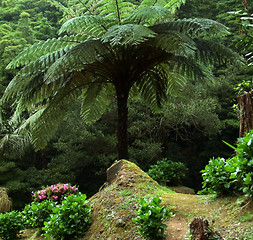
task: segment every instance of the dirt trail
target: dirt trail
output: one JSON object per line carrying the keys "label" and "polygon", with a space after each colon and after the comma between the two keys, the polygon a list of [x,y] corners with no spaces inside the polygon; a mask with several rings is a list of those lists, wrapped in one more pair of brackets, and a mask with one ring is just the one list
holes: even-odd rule
{"label": "dirt trail", "polygon": [[168,234],[166,238],[168,240],[184,240],[188,230],[188,222],[183,218],[178,216],[174,216],[166,223],[168,226]]}

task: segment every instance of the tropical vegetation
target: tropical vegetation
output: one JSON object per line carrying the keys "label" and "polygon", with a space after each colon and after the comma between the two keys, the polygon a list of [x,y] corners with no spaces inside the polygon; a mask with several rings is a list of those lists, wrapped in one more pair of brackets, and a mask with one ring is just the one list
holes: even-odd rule
{"label": "tropical vegetation", "polygon": [[185,83],[187,78],[193,81],[210,80],[211,74],[207,67],[212,64],[240,63],[241,58],[229,49],[220,44],[215,40],[211,40],[210,35],[215,37],[229,33],[224,25],[212,20],[204,19],[173,19],[173,12],[183,1],[168,1],[164,3],[144,1],[136,4],[124,1],[100,2],[91,4],[83,16],[71,19],[62,25],[59,38],[39,42],[27,48],[10,62],[8,69],[23,67],[8,85],[3,95],[2,100],[3,104],[12,102],[15,107],[15,111],[12,119],[16,124],[24,112],[28,112],[28,117],[21,125],[19,129],[25,130],[32,122],[36,121],[31,130],[31,135],[33,143],[37,149],[43,148],[56,132],[57,127],[73,103],[78,98],[82,98],[81,114],[86,121],[93,121],[100,118],[112,100],[116,96],[118,116],[118,159],[128,158],[128,136],[127,132],[128,110],[128,99],[130,95],[135,95],[138,91],[153,109],[160,106],[169,94],[173,93]]}

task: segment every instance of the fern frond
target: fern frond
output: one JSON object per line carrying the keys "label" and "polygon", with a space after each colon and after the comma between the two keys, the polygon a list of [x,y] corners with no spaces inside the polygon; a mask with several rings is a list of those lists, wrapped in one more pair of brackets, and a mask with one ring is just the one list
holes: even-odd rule
{"label": "fern frond", "polygon": [[217,35],[215,36],[221,35],[225,35],[229,33],[228,28],[224,25],[213,20],[207,19],[195,18],[197,19],[181,19],[174,21],[169,22],[155,25],[150,27],[151,30],[159,34],[159,33],[163,33],[167,31],[177,31],[184,34],[188,34],[194,37],[196,37],[202,35]]}
{"label": "fern frond", "polygon": [[127,24],[123,25],[117,25],[110,28],[105,34],[102,38],[103,43],[110,43],[111,46],[122,45],[120,46],[127,45],[137,45],[143,42],[148,41],[146,40],[153,37],[156,35],[153,31],[146,27],[140,25],[130,24]]}
{"label": "fern frond", "polygon": [[35,110],[33,112],[29,117],[30,118],[28,118],[23,121],[22,122],[15,132],[18,134],[24,134],[26,131],[31,129],[31,128],[34,124],[40,117],[45,109],[44,107],[40,107],[42,108],[38,108]]}
{"label": "fern frond", "polygon": [[166,70],[168,81],[166,92],[167,95],[171,95],[176,93],[177,92],[185,86],[188,80],[184,75],[179,73],[175,71],[172,71],[170,67],[168,65],[162,64],[161,64],[164,69],[165,72]]}
{"label": "fern frond", "polygon": [[95,14],[105,17],[107,19],[112,19],[118,23],[119,24],[120,24],[122,20],[126,18],[132,12],[133,12],[136,7],[137,6],[132,3],[127,1],[121,0],[110,0],[112,1],[105,0],[101,0],[97,2],[96,11],[95,9]]}
{"label": "fern frond", "polygon": [[141,81],[137,82],[137,86],[141,94],[145,101],[152,110],[156,111],[160,107],[161,107],[162,103],[166,98],[166,92],[168,80],[167,72],[160,66],[159,65],[154,68],[153,68],[146,72],[141,76]]}
{"label": "fern frond", "polygon": [[74,46],[81,42],[82,42],[87,39],[87,36],[82,35],[78,35],[66,36],[57,38],[49,39],[46,41],[41,41],[25,49],[8,64],[7,69],[16,68],[21,66],[26,65],[44,56],[47,56],[51,58],[58,58],[59,54],[61,56],[67,51]]}
{"label": "fern frond", "polygon": [[178,32],[172,31],[166,31],[166,33],[157,35],[156,37],[149,40],[147,43],[155,48],[159,48],[167,52],[168,53],[172,53],[177,56],[193,57],[194,56],[197,49],[195,43],[192,39],[185,35]]}
{"label": "fern frond", "polygon": [[167,1],[167,2],[164,7],[165,8],[169,9],[172,13],[175,13],[176,9],[181,8],[179,7],[183,4],[185,4],[186,0],[171,0]]}
{"label": "fern frond", "polygon": [[163,7],[167,9],[172,13],[174,13],[176,9],[180,7],[183,4],[185,4],[186,0],[143,0],[140,5],[139,8],[154,6],[159,6]]}
{"label": "fern frond", "polygon": [[110,19],[106,19],[100,16],[90,15],[85,15],[80,17],[74,18],[69,20],[63,24],[59,31],[59,34],[65,33],[74,34],[82,33],[83,34],[87,34],[94,38],[98,38],[102,36],[107,30],[110,27],[117,23],[115,21]]}
{"label": "fern frond", "polygon": [[42,76],[55,61],[60,58],[66,54],[65,50],[60,50],[60,51],[49,54],[40,58],[35,61],[30,63],[22,68],[12,80],[7,87],[3,95],[2,100],[4,102],[8,101],[10,98],[14,98],[18,93],[22,95],[28,84],[32,81],[32,83],[39,81],[44,78]]}
{"label": "fern frond", "polygon": [[9,157],[13,157],[18,158],[22,156],[24,154],[26,147],[30,145],[30,139],[31,141],[30,135],[28,131],[25,131],[27,132],[23,134],[13,133],[9,133],[4,135],[0,140],[0,151],[1,151],[5,154],[3,155],[8,155]]}
{"label": "fern frond", "polygon": [[210,63],[212,64],[216,63],[221,65],[226,64],[231,64],[242,65],[244,62],[243,58],[238,54],[230,49],[219,43],[217,41],[200,39],[195,39],[195,42],[198,49],[197,55],[196,56],[199,61],[201,61],[206,64]]}
{"label": "fern frond", "polygon": [[95,61],[99,61],[101,55],[106,54],[108,50],[107,49],[104,44],[103,44],[98,40],[87,40],[86,42],[79,44],[66,53],[64,56],[59,59],[50,67],[45,75],[45,82],[48,84],[57,80],[62,77],[65,77],[67,73],[75,71],[80,71],[84,69],[85,65],[94,63]]}
{"label": "fern frond", "polygon": [[186,77],[188,80],[199,81],[207,80],[211,80],[213,77],[212,73],[208,70],[207,66],[204,65],[197,62],[196,61],[194,58],[186,58],[182,56],[174,56],[171,60],[171,61],[167,63],[171,70],[172,71]]}
{"label": "fern frond", "polygon": [[150,7],[145,7],[138,9],[131,14],[130,15],[130,16],[126,18],[124,22],[127,23],[141,24],[143,25],[147,24],[148,25],[152,25],[156,23],[163,22],[167,20],[172,18],[171,12],[168,10],[160,6],[148,6]]}
{"label": "fern frond", "polygon": [[51,101],[50,101],[41,115],[38,119],[36,123],[33,127],[31,132],[32,136],[32,140],[33,144],[37,150],[44,148],[49,140],[54,136],[60,123],[70,108],[77,98],[81,95],[83,86],[83,82],[80,82],[80,77],[78,73],[76,73],[71,82],[63,88],[58,91]]}
{"label": "fern frond", "polygon": [[106,110],[108,106],[111,102],[115,93],[113,90],[112,85],[110,84],[105,85],[101,83],[101,84],[94,82],[96,83],[91,83],[85,91],[85,92],[82,97],[83,98],[82,102],[81,111],[81,117],[87,122],[94,122],[98,120]]}
{"label": "fern frond", "polygon": [[70,8],[66,7],[61,3],[59,1],[53,0],[46,0],[49,1],[49,4],[50,2],[52,6],[54,6],[64,13],[68,14],[70,17],[76,17],[76,13]]}

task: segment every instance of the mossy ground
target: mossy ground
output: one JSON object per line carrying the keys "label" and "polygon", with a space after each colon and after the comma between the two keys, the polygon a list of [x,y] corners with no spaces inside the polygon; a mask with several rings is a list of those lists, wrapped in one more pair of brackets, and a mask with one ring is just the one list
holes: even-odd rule
{"label": "mossy ground", "polygon": [[[230,240],[234,240],[238,239],[245,240],[253,240],[253,205],[249,199],[241,198],[216,198],[212,196],[205,196],[177,193],[165,187],[161,186],[134,164],[124,160],[123,165],[115,181],[110,185],[104,187],[90,199],[90,203],[93,207],[92,220],[92,224],[82,240],[93,240],[97,239],[112,240],[133,240],[142,239],[138,232],[137,227],[131,220],[137,215],[135,211],[138,205],[138,198],[143,197],[148,198],[158,196],[162,197],[162,204],[168,207],[175,215],[166,222],[168,226],[168,232],[167,239],[175,240],[184,239],[189,239],[187,234],[189,223],[196,217],[202,216],[208,219],[211,226],[220,232],[225,239]],[[33,239],[40,240],[44,238],[37,236],[35,232],[26,231],[24,239]],[[123,226],[117,226],[116,221],[120,219],[126,224]]]}

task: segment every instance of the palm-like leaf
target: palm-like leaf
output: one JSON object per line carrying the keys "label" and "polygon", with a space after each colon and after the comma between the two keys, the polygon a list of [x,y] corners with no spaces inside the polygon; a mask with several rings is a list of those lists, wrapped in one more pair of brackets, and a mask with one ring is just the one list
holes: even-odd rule
{"label": "palm-like leaf", "polygon": [[131,24],[126,24],[124,25],[117,25],[110,28],[103,37],[102,41],[106,43],[110,43],[111,46],[124,45],[137,45],[145,41],[150,38],[154,37],[156,34],[151,30],[141,25]]}
{"label": "palm-like leaf", "polygon": [[170,11],[160,6],[148,6],[146,7],[140,8],[135,11],[126,18],[124,22],[128,23],[129,22],[137,24],[146,24],[150,26],[150,25],[172,19],[172,15]]}
{"label": "palm-like leaf", "polygon": [[2,100],[3,104],[12,98],[16,98],[18,108],[15,114],[17,119],[22,111],[26,110],[31,111],[31,106],[45,104],[44,109],[33,127],[32,134],[33,142],[37,149],[45,146],[48,140],[53,136],[60,122],[77,97],[82,100],[81,114],[86,121],[96,120],[102,115],[115,93],[117,96],[119,123],[118,135],[119,139],[119,157],[127,157],[127,102],[130,92],[139,91],[149,105],[155,110],[165,101],[168,95],[176,91],[185,84],[187,78],[196,81],[211,78],[211,74],[207,69],[204,64],[237,62],[238,56],[231,51],[210,40],[206,40],[205,36],[211,37],[228,33],[227,28],[223,25],[212,20],[204,19],[192,19],[174,20],[170,14],[185,0],[143,0],[141,4],[136,4],[122,0],[104,0],[92,1],[88,0],[88,4],[93,4],[86,9],[84,15],[67,21],[60,29],[60,34],[66,34],[64,36],[44,42],[40,42],[26,49],[9,64],[9,68],[24,66],[7,87]]}

